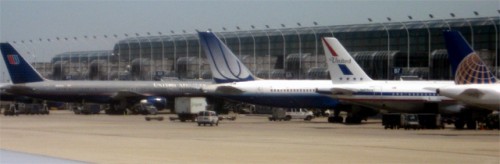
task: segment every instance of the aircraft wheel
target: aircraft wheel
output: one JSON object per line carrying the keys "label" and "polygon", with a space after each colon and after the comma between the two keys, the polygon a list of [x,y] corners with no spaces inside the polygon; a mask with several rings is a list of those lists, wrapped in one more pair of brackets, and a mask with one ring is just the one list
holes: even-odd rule
{"label": "aircraft wheel", "polygon": [[330,123],[334,123],[334,117],[328,117],[328,122]]}
{"label": "aircraft wheel", "polygon": [[341,116],[339,116],[335,118],[335,122],[340,123],[344,122],[343,121],[343,117]]}
{"label": "aircraft wheel", "polygon": [[345,123],[348,124],[352,123],[352,117],[351,116],[347,116],[345,120]]}
{"label": "aircraft wheel", "polygon": [[467,129],[472,129],[472,130],[476,129],[477,123],[476,125],[476,121],[472,120],[469,120],[467,123]]}
{"label": "aircraft wheel", "polygon": [[456,129],[463,129],[465,124],[463,121],[464,120],[459,119],[457,120],[456,120],[454,124]]}

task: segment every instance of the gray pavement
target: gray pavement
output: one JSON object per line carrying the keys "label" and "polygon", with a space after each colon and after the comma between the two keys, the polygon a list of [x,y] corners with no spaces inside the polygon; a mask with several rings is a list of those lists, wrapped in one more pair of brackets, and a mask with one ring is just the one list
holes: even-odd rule
{"label": "gray pavement", "polygon": [[[4,156],[6,151],[13,151],[78,162],[101,163],[491,163],[496,164],[500,163],[500,134],[498,130],[456,130],[449,128],[442,130],[384,130],[379,120],[371,120],[361,125],[326,124],[326,118],[318,118],[310,122],[299,120],[284,122],[271,122],[262,116],[240,116],[234,121],[223,121],[217,126],[198,126],[192,122],[151,121],[146,121],[142,115],[126,116],[90,115],[75,115],[68,111],[52,111],[50,115],[22,115],[15,117],[0,116],[0,150],[0,158]],[[166,118],[172,115],[162,115]]]}

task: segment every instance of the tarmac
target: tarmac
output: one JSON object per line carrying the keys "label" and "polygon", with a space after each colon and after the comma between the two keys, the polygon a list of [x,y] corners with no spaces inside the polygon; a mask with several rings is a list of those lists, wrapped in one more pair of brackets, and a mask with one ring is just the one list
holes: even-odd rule
{"label": "tarmac", "polygon": [[[0,116],[0,163],[54,163],[41,160],[37,157],[51,158],[69,163],[234,163],[485,163],[500,164],[500,130],[454,130],[450,124],[445,129],[435,130],[384,130],[380,120],[369,120],[360,125],[348,125],[327,123],[326,118],[316,118],[311,121],[298,120],[275,122],[268,121],[266,116],[239,115],[235,121],[224,120],[217,126],[199,126],[193,122],[168,121],[168,118],[174,115],[159,115],[166,118],[162,121],[146,121],[143,115],[112,116],[103,114],[97,115],[76,115],[69,111],[51,111],[51,115],[34,115]],[[21,157],[12,152],[33,156],[33,158]]]}

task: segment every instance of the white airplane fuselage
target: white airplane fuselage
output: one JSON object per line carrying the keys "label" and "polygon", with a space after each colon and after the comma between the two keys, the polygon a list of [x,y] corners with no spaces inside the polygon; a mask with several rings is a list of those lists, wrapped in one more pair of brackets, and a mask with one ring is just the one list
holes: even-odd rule
{"label": "white airplane fuselage", "polygon": [[391,111],[404,112],[420,112],[431,111],[433,107],[427,105],[429,104],[438,104],[439,112],[451,113],[458,112],[459,108],[453,99],[448,98],[444,96],[437,95],[432,88],[436,88],[449,85],[453,85],[453,81],[368,81],[366,82],[344,84],[337,84],[332,90],[332,97],[338,99],[343,102],[347,102],[373,108],[384,109]]}

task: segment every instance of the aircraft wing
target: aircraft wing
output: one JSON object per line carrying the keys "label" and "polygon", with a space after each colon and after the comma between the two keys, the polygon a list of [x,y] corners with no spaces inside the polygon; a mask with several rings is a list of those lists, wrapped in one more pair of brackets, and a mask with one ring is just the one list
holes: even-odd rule
{"label": "aircraft wing", "polygon": [[332,95],[339,95],[348,96],[352,96],[355,91],[354,89],[341,87],[333,87],[331,90]]}
{"label": "aircraft wing", "polygon": [[470,89],[465,89],[461,94],[460,92],[459,96],[468,97],[474,97],[479,99],[480,98],[483,96],[484,96],[484,94],[481,90],[474,88],[468,88]]}
{"label": "aircraft wing", "polygon": [[13,85],[9,87],[5,87],[2,89],[9,93],[14,94],[22,95],[23,94],[30,94],[35,92],[36,91],[32,88],[24,85]]}
{"label": "aircraft wing", "polygon": [[226,94],[235,95],[244,93],[244,91],[236,87],[230,86],[218,86],[215,91],[217,93],[222,94]]}
{"label": "aircraft wing", "polygon": [[331,95],[332,94],[330,86],[329,88],[317,88],[316,91],[317,93],[327,95]]}
{"label": "aircraft wing", "polygon": [[147,97],[147,95],[140,94],[135,92],[127,91],[120,91],[116,93],[111,96],[113,99],[117,99],[117,100],[121,99],[125,99],[133,97],[136,98],[140,99],[141,98]]}
{"label": "aircraft wing", "polygon": [[341,95],[350,96],[356,91],[353,89],[342,87],[333,87],[331,88],[317,88],[316,91],[318,93],[323,94],[336,96],[337,95]]}

